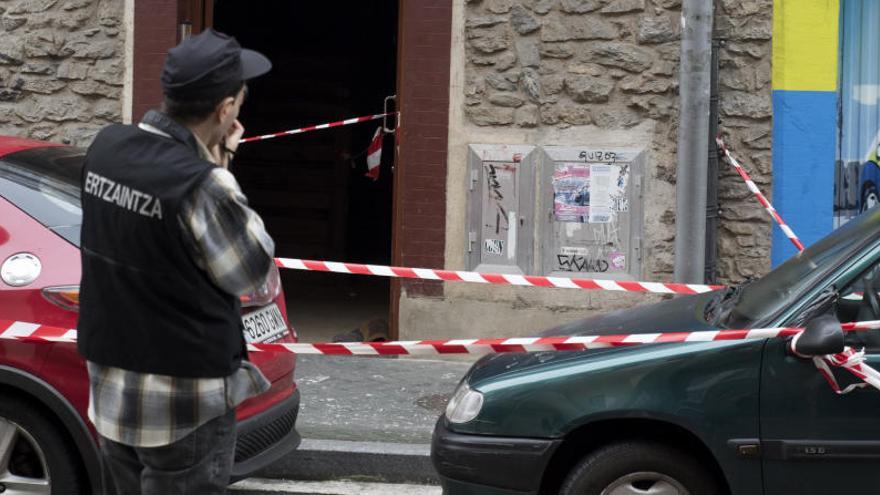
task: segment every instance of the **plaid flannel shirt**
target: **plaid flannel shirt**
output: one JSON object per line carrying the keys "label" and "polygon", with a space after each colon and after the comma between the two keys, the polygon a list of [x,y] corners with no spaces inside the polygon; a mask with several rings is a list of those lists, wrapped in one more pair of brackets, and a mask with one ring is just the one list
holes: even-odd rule
{"label": "plaid flannel shirt", "polygon": [[[217,378],[185,378],[143,373],[87,362],[90,384],[89,418],[102,436],[123,444],[139,447],[156,447],[169,444],[181,439],[206,422],[223,414],[248,398],[268,390],[270,384],[257,367],[244,359],[241,367],[230,376]],[[274,243],[266,231],[260,217],[250,208],[233,175],[227,170],[218,166],[181,206],[180,220],[188,247],[195,261],[221,289],[230,294],[239,295],[258,293],[273,277],[277,282],[278,273],[273,261]],[[197,139],[200,158],[214,162],[206,147]],[[169,134],[142,122],[140,129],[170,138]]]}

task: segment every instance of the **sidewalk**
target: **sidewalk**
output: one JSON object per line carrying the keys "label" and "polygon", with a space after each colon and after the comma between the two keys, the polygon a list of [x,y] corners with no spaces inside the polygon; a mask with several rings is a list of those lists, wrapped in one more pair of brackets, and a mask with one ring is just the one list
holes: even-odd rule
{"label": "sidewalk", "polygon": [[386,357],[347,357],[299,355],[297,359],[296,378],[301,394],[301,407],[296,427],[304,442],[296,452],[257,474],[261,478],[308,480],[320,480],[350,478],[365,481],[400,483],[437,483],[436,475],[430,462],[430,441],[434,426],[459,381],[471,364],[466,362]]}

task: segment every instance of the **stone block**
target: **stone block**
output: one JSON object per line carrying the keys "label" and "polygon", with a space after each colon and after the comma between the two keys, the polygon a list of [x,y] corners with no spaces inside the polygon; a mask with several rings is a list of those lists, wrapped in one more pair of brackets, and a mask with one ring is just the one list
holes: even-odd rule
{"label": "stone block", "polygon": [[767,215],[763,208],[758,203],[749,202],[746,198],[739,203],[728,204],[722,205],[721,217],[728,220],[741,221],[752,221],[763,220]]}
{"label": "stone block", "polygon": [[503,23],[507,21],[507,17],[500,15],[486,15],[482,16],[468,16],[465,22],[466,29],[468,29],[494,26]]}
{"label": "stone block", "polygon": [[574,104],[575,105],[568,105],[564,106],[561,112],[561,117],[564,122],[573,125],[589,125],[592,121],[592,117],[589,109],[587,106]]}
{"label": "stone block", "polygon": [[755,87],[758,89],[764,88],[770,85],[772,73],[771,64],[768,56],[756,64],[755,69]]}
{"label": "stone block", "polygon": [[527,8],[540,15],[545,15],[552,10],[555,6],[558,0],[522,0],[521,4]]}
{"label": "stone block", "polygon": [[22,88],[23,91],[41,94],[52,94],[58,92],[66,86],[66,82],[56,79],[29,79],[24,80],[24,84]]}
{"label": "stone block", "polygon": [[659,16],[648,15],[640,17],[638,26],[637,39],[639,43],[646,44],[663,43],[672,41],[678,38],[675,26],[669,16],[663,15]]}
{"label": "stone block", "polygon": [[628,109],[605,109],[592,112],[593,122],[599,127],[605,129],[610,129],[627,128],[632,127],[640,123],[643,119],[636,113]]}
{"label": "stone block", "polygon": [[69,56],[74,53],[74,49],[68,46],[66,37],[60,32],[49,30],[43,30],[34,33],[30,33],[25,37],[24,48],[24,53],[27,57],[42,58],[46,57],[59,58],[63,58]]}
{"label": "stone block", "polygon": [[510,12],[510,22],[515,31],[521,35],[524,35],[535,31],[541,27],[541,24],[530,15],[525,8],[520,5],[515,5]]}
{"label": "stone block", "polygon": [[762,59],[767,57],[769,48],[766,42],[729,42],[724,45],[722,50],[733,54],[746,55],[756,59]]}
{"label": "stone block", "polygon": [[517,126],[525,128],[532,128],[537,126],[540,120],[539,107],[533,104],[529,104],[521,107],[516,110],[514,115],[515,123]]}
{"label": "stone block", "polygon": [[5,102],[14,102],[19,100],[23,94],[22,88],[24,85],[24,81],[22,78],[18,78],[5,88],[0,89],[0,101]]}
{"label": "stone block", "polygon": [[576,102],[581,103],[596,103],[608,101],[610,93],[614,90],[614,82],[612,81],[592,76],[580,75],[567,75],[564,82],[567,94]]}
{"label": "stone block", "polygon": [[502,91],[514,91],[518,88],[516,84],[506,79],[501,75],[497,73],[493,72],[485,75],[485,84],[490,87]]}
{"label": "stone block", "polygon": [[85,63],[77,61],[64,61],[58,67],[56,76],[61,79],[74,80],[81,80],[86,78],[89,68]]}
{"label": "stone block", "polygon": [[540,55],[543,58],[567,59],[573,57],[573,52],[569,43],[542,43],[539,49]]}
{"label": "stone block", "polygon": [[579,40],[611,40],[619,37],[619,29],[614,24],[593,16],[586,17],[564,17],[556,19],[548,18],[544,20],[540,36],[541,41],[548,42]]}
{"label": "stone block", "polygon": [[514,93],[494,93],[489,96],[489,102],[496,106],[516,108],[522,106],[524,103],[524,99]]}
{"label": "stone block", "polygon": [[78,120],[83,121],[87,120],[89,115],[89,106],[82,98],[70,96],[52,96],[54,97],[29,98],[15,108],[17,115],[27,122],[35,123],[49,121],[55,122],[74,121]]}
{"label": "stone block", "polygon": [[497,107],[482,105],[466,107],[465,112],[471,122],[479,126],[508,125],[514,123],[514,117],[515,109],[510,108]]}
{"label": "stone block", "polygon": [[749,18],[741,22],[734,24],[729,34],[731,40],[738,41],[753,41],[757,40],[762,41],[770,40],[772,36],[772,23],[769,17],[764,19]]}
{"label": "stone block", "polygon": [[761,224],[757,224],[749,222],[744,222],[726,221],[721,223],[722,228],[729,231],[736,236],[749,236],[755,234]]}
{"label": "stone block", "polygon": [[668,97],[655,95],[640,95],[631,97],[630,106],[641,110],[646,113],[649,118],[656,119],[662,119],[670,117],[674,111],[672,102]]}
{"label": "stone block", "polygon": [[104,99],[95,105],[94,112],[95,117],[111,121],[120,121],[122,117],[122,106],[119,100],[108,100]]}
{"label": "stone block", "polygon": [[17,90],[10,88],[0,88],[0,102],[14,102],[19,100],[23,94],[21,90]]}
{"label": "stone block", "polygon": [[506,13],[510,11],[512,6],[512,0],[487,0],[486,8],[492,13],[501,14]]}
{"label": "stone block", "polygon": [[560,105],[552,104],[541,104],[539,115],[542,123],[546,125],[555,125],[561,123],[561,110]]}
{"label": "stone block", "polygon": [[504,71],[511,68],[516,64],[517,60],[516,54],[512,52],[508,51],[498,56],[496,60],[494,65],[497,71]]}
{"label": "stone block", "polygon": [[97,17],[99,25],[106,27],[115,27],[120,25],[123,12],[123,2],[119,0],[100,0]]}
{"label": "stone block", "polygon": [[586,57],[588,61],[601,64],[606,66],[615,67],[632,72],[641,72],[649,68],[653,64],[655,56],[651,50],[628,43],[620,42],[600,42],[593,45],[589,51]]}
{"label": "stone block", "polygon": [[68,0],[62,5],[62,9],[66,11],[72,11],[86,8],[92,6],[95,2],[95,0]]}
{"label": "stone block", "polygon": [[49,140],[54,137],[58,129],[57,124],[50,124],[37,124],[30,127],[27,131],[28,137],[38,140]]}
{"label": "stone block", "polygon": [[102,126],[83,124],[78,125],[66,126],[61,132],[63,143],[76,146],[87,147],[93,140],[95,136],[102,128]]}
{"label": "stone block", "polygon": [[551,95],[560,93],[564,88],[564,76],[557,74],[549,74],[551,75],[542,76],[540,82],[544,95]]}
{"label": "stone block", "polygon": [[772,175],[773,168],[772,165],[772,154],[768,151],[750,152],[746,162],[752,164],[751,170],[753,171],[751,175],[755,175],[753,178],[757,183],[759,179],[763,182],[769,183],[769,179]]}
{"label": "stone block", "polygon": [[772,138],[770,128],[765,126],[747,127],[741,134],[742,142],[750,148],[757,149],[772,149]]}
{"label": "stone block", "polygon": [[741,68],[733,68],[722,71],[719,75],[719,85],[723,87],[739,91],[753,91],[755,89],[755,81],[754,68],[747,64],[743,64]]}
{"label": "stone block", "polygon": [[563,12],[571,14],[581,14],[594,11],[602,6],[603,2],[599,0],[560,0],[560,8]]}
{"label": "stone block", "polygon": [[536,103],[540,101],[542,93],[541,94],[540,78],[539,74],[533,69],[524,69],[520,81],[520,86],[526,94],[529,100]]}
{"label": "stone block", "polygon": [[566,70],[567,72],[575,74],[586,74],[596,76],[600,76],[609,72],[608,70],[600,65],[588,63],[572,63],[567,65]]}
{"label": "stone block", "polygon": [[85,96],[102,96],[115,99],[121,97],[121,88],[105,84],[90,80],[85,81],[75,81],[70,84],[70,88],[74,93]]}
{"label": "stone block", "polygon": [[721,93],[720,98],[721,114],[725,116],[733,116],[754,118],[757,119],[770,117],[772,114],[772,108],[769,94],[757,94],[738,91],[730,91]]}
{"label": "stone block", "polygon": [[539,49],[539,44],[538,40],[530,38],[519,38],[515,43],[517,56],[520,67],[539,67],[541,60]]}
{"label": "stone block", "polygon": [[110,59],[106,60],[98,60],[89,72],[90,77],[96,81],[119,86],[123,85],[124,79],[124,68],[123,61],[119,59]]}
{"label": "stone block", "polygon": [[467,60],[472,64],[478,66],[493,66],[497,58],[495,55],[491,54],[480,53],[473,50],[470,50],[467,55]]}
{"label": "stone block", "polygon": [[[61,28],[71,31],[76,31],[85,27],[93,18],[93,14],[88,10],[79,10],[56,18],[55,25]],[[85,34],[88,36],[93,36],[101,30],[98,28],[92,28]]]}
{"label": "stone block", "polygon": [[27,14],[32,14],[44,12],[53,7],[59,0],[20,0],[5,12],[8,14],[14,15]]}
{"label": "stone block", "polygon": [[0,39],[0,65],[22,65],[24,58],[24,43],[22,39],[18,37],[2,36]]}
{"label": "stone block", "polygon": [[665,93],[672,89],[674,85],[670,79],[660,78],[651,78],[640,75],[630,75],[623,78],[620,83],[620,87],[622,91],[629,93],[643,94],[648,93]]}
{"label": "stone block", "polygon": [[474,49],[479,52],[489,54],[505,50],[509,48],[511,43],[511,36],[506,26],[499,26],[491,28],[473,28],[467,30],[468,44]]}
{"label": "stone block", "polygon": [[721,0],[721,6],[724,13],[731,17],[745,17],[764,12],[768,13],[772,12],[773,7],[772,0]]}
{"label": "stone block", "polygon": [[120,42],[113,40],[98,41],[85,39],[78,39],[70,42],[67,47],[72,53],[74,58],[85,59],[107,59],[115,56],[120,47]]}
{"label": "stone block", "polygon": [[639,11],[643,11],[645,7],[645,0],[613,0],[600,10],[601,13],[612,14],[619,14]]}
{"label": "stone block", "polygon": [[51,75],[55,74],[57,69],[56,65],[51,63],[34,62],[32,63],[27,63],[20,67],[19,71],[24,74],[32,74]]}
{"label": "stone block", "polygon": [[[752,194],[739,176],[733,177],[722,177],[718,183],[718,197],[722,200],[744,200],[750,198]],[[725,162],[724,166],[728,166]]]}
{"label": "stone block", "polygon": [[655,60],[649,71],[650,74],[654,75],[671,76],[677,73],[678,67],[676,64],[666,60],[659,60]]}
{"label": "stone block", "polygon": [[2,25],[4,31],[9,32],[14,31],[26,23],[27,19],[23,17],[13,17],[5,15],[0,18],[0,25]]}

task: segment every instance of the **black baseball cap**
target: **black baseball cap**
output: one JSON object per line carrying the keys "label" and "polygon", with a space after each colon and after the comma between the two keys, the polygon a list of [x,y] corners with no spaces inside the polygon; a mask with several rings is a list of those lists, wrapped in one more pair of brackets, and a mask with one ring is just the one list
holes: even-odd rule
{"label": "black baseball cap", "polygon": [[209,28],[199,34],[186,39],[168,52],[162,72],[161,79],[164,95],[176,100],[187,99],[213,99],[227,95],[243,82],[266,73],[271,69],[272,65],[268,58],[258,52],[242,48],[235,38]]}

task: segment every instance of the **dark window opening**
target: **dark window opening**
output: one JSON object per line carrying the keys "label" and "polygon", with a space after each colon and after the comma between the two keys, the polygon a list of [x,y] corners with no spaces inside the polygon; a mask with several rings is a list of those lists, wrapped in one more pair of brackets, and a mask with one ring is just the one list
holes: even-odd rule
{"label": "dark window opening", "polygon": [[[353,2],[299,2],[281,1],[247,2],[217,0],[214,4],[213,28],[236,37],[244,47],[258,50],[270,58],[274,69],[267,75],[249,82],[249,94],[239,117],[250,136],[382,112],[384,98],[395,93],[397,46],[397,1]],[[366,150],[381,120],[243,144],[232,168],[252,206],[260,213],[276,243],[276,256],[283,257],[382,264],[391,262],[393,183],[392,171],[394,136],[385,135],[379,181],[366,177]],[[383,278],[284,270],[283,279],[293,325],[299,328],[305,340],[317,340],[346,332],[374,317],[387,318],[390,280]],[[301,309],[316,312],[349,310],[350,318],[317,336],[309,334],[309,316],[296,314]]]}

